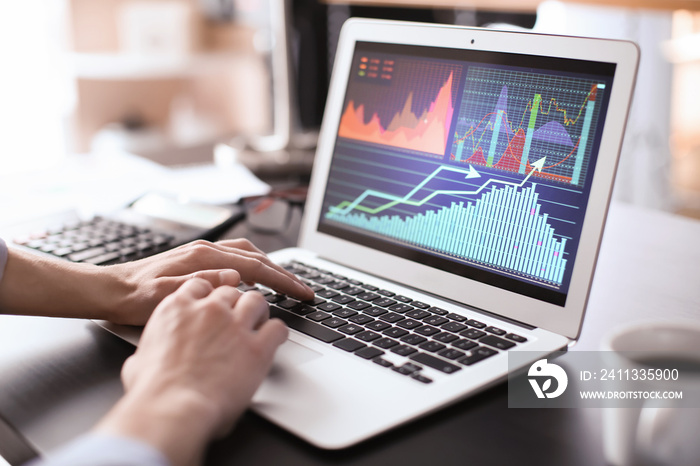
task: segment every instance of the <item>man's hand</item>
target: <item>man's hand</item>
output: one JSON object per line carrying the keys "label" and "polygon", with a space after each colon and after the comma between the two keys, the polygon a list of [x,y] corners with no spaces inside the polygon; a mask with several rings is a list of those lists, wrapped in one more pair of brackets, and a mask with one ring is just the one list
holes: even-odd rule
{"label": "man's hand", "polygon": [[215,287],[224,285],[237,286],[241,280],[248,283],[260,283],[282,293],[291,295],[301,299],[313,299],[313,291],[292,274],[272,262],[265,254],[246,239],[235,239],[212,243],[204,241],[196,241],[169,251],[141,260],[109,267],[109,272],[114,275],[118,282],[126,285],[126,289],[122,290],[121,296],[126,300],[116,307],[108,319],[116,323],[141,325],[145,323],[158,302],[175,290],[187,280],[193,277],[205,279]]}
{"label": "man's hand", "polygon": [[122,372],[126,395],[97,427],[98,431],[137,438],[152,445],[164,453],[174,465],[194,464],[199,461],[208,441],[227,432],[249,404],[255,391],[269,370],[276,350],[287,338],[288,331],[280,320],[269,320],[268,304],[258,292],[243,293],[229,286],[214,287],[207,279],[194,278],[185,282],[176,292],[164,299],[154,312],[144,331],[139,347],[134,355],[127,360]]}
{"label": "man's hand", "polygon": [[189,279],[195,277],[208,281],[213,287],[238,285],[240,281],[260,283],[280,292],[302,299],[311,299],[314,292],[292,274],[275,264],[248,240],[238,239],[216,242],[196,241],[163,253],[133,262],[104,267],[73,263],[43,257],[17,250],[10,251],[3,279],[0,283],[0,312],[19,314],[103,319],[122,324],[144,325],[158,303]]}

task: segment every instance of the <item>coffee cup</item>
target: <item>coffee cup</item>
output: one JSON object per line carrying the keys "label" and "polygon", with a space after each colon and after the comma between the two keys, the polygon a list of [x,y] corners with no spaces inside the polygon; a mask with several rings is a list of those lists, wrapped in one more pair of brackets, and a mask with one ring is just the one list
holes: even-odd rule
{"label": "coffee cup", "polygon": [[640,465],[700,465],[700,440],[697,435],[700,430],[700,322],[683,322],[645,322],[619,328],[606,337],[602,345],[603,357],[607,364],[616,369],[619,376],[613,383],[616,389],[640,394],[640,402],[633,406],[603,408],[603,441],[606,460],[610,464],[617,466]]}

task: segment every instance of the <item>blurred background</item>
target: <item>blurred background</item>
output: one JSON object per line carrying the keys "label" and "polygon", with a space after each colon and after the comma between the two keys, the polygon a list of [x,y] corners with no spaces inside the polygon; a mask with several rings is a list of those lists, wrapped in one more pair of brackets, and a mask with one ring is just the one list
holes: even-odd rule
{"label": "blurred background", "polygon": [[4,175],[57,165],[69,154],[96,153],[119,148],[169,166],[211,159],[214,145],[223,141],[246,147],[254,169],[288,170],[296,150],[308,155],[293,170],[310,170],[340,26],[351,15],[528,30],[547,33],[592,36],[635,40],[643,50],[639,76],[614,196],[622,201],[700,218],[700,37],[700,0],[621,0],[574,2],[522,0],[147,0],[1,0],[0,7],[0,170]]}

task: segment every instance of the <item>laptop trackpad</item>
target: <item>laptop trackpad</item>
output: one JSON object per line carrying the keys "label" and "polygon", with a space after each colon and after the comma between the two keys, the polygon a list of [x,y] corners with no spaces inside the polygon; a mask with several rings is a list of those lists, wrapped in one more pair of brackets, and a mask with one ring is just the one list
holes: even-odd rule
{"label": "laptop trackpad", "polygon": [[275,362],[284,366],[291,365],[293,366],[302,364],[313,360],[323,356],[323,354],[313,350],[291,340],[287,340],[278,350],[275,357]]}

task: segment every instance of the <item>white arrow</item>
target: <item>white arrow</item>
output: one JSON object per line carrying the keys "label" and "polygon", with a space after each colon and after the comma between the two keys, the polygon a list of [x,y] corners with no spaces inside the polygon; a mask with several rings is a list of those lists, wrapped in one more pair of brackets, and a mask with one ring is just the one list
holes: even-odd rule
{"label": "white arrow", "polygon": [[546,156],[531,164],[531,166],[541,172],[544,166],[545,160],[546,160]]}
{"label": "white arrow", "polygon": [[465,177],[465,179],[476,178],[480,177],[481,175],[474,169],[472,165],[469,165],[469,171]]}

